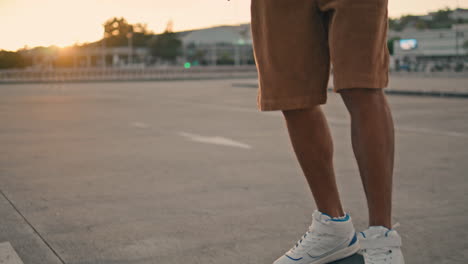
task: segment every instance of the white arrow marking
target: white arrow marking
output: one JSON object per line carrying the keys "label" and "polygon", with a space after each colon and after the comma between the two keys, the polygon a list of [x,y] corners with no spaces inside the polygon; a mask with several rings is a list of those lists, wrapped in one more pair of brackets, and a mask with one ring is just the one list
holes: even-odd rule
{"label": "white arrow marking", "polygon": [[222,145],[226,146],[242,148],[246,149],[250,149],[252,148],[250,145],[243,143],[235,141],[231,139],[217,136],[213,137],[208,137],[189,133],[183,132],[179,132],[178,134],[190,140],[197,142],[205,143],[210,144]]}
{"label": "white arrow marking", "polygon": [[14,249],[9,242],[2,242],[4,243],[0,243],[0,263],[5,264],[23,264],[22,260],[21,260],[17,254]]}
{"label": "white arrow marking", "polygon": [[150,126],[149,124],[141,122],[133,122],[131,125],[137,128],[143,128],[141,129],[149,128]]}

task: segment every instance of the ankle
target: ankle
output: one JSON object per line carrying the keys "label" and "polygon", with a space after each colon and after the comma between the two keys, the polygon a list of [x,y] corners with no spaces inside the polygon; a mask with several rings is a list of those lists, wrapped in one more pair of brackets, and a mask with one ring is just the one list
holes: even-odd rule
{"label": "ankle", "polygon": [[377,227],[379,226],[384,227],[388,229],[392,229],[392,226],[391,221],[369,221],[369,227],[375,226]]}
{"label": "ankle", "polygon": [[318,211],[323,214],[329,216],[331,218],[342,218],[346,217],[346,213],[344,213],[343,209],[339,208],[340,209],[319,209]]}

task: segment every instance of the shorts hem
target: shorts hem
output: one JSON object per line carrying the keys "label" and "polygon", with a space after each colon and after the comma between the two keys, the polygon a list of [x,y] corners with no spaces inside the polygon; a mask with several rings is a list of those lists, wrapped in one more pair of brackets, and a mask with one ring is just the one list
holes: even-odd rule
{"label": "shorts hem", "polygon": [[273,99],[264,99],[258,98],[257,103],[257,107],[259,111],[270,111],[285,110],[289,110],[309,108],[323,104],[325,104],[327,99],[326,94],[318,97],[316,96],[295,97],[291,98]]}
{"label": "shorts hem", "polygon": [[386,79],[377,80],[373,79],[368,79],[349,81],[339,82],[335,82],[333,89],[333,91],[338,93],[342,90],[347,89],[364,88],[377,89],[383,89],[387,87],[388,85],[388,78],[384,78]]}

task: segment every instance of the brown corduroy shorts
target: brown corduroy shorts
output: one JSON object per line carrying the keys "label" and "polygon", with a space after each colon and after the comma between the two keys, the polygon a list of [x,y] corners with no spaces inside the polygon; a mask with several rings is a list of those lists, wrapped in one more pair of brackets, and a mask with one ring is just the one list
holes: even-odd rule
{"label": "brown corduroy shorts", "polygon": [[338,92],[343,89],[360,88],[385,88],[388,84],[389,53],[386,41],[388,22],[388,0],[251,0],[251,25],[255,59],[259,76],[259,86],[257,100],[258,109],[262,111],[299,109],[324,104],[327,98],[327,87],[330,74],[330,64],[333,68],[333,79],[334,91]]}

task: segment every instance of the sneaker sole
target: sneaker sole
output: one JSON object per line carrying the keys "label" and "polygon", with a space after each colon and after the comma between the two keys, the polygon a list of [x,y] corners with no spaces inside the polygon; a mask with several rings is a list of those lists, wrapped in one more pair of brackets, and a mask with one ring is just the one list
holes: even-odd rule
{"label": "sneaker sole", "polygon": [[360,246],[358,242],[357,242],[352,245],[348,247],[338,251],[323,258],[313,262],[307,263],[308,264],[326,264],[339,260],[346,258],[356,253],[360,250]]}

